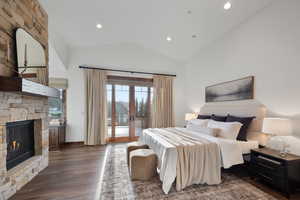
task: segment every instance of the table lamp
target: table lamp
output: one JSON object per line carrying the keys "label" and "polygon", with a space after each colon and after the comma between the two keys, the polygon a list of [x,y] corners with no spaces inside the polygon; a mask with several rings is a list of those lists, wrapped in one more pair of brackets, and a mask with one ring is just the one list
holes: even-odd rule
{"label": "table lamp", "polygon": [[[281,118],[265,118],[263,122],[263,125],[262,132],[271,136],[271,137],[276,136],[287,136],[292,134],[292,129],[291,122],[289,119]],[[286,149],[288,146],[283,141],[282,148],[280,151],[280,155],[284,157],[286,154]]]}
{"label": "table lamp", "polygon": [[186,113],[185,116],[185,121],[189,121],[193,119],[196,119],[197,118],[197,114],[195,113]]}

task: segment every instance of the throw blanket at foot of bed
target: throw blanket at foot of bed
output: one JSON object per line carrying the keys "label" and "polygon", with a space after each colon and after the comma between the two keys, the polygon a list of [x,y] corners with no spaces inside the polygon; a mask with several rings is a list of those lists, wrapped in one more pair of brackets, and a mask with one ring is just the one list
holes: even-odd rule
{"label": "throw blanket at foot of bed", "polygon": [[157,155],[159,159],[159,164],[158,168],[160,175],[160,179],[163,183],[163,190],[167,195],[176,177],[176,190],[179,191],[193,184],[207,184],[212,185],[221,183],[221,160],[220,149],[218,144],[209,140],[204,137],[188,134],[179,128],[166,128],[164,129],[148,129],[144,131],[140,139],[143,142],[151,147]]}

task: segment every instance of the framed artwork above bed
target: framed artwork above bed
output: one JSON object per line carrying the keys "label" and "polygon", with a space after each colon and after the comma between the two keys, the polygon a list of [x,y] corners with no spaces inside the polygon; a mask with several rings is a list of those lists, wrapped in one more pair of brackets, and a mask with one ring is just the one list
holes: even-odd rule
{"label": "framed artwork above bed", "polygon": [[205,92],[206,103],[207,102],[216,102],[231,101],[244,100],[253,99],[254,97],[254,76],[251,76],[247,77],[231,81],[221,83],[206,87]]}

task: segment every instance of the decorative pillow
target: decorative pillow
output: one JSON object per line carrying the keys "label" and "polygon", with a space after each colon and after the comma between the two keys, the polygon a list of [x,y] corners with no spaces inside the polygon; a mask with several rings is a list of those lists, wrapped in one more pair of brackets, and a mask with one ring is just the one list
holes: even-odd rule
{"label": "decorative pillow", "polygon": [[199,126],[200,125],[190,124],[191,125],[187,126],[187,130],[188,129],[192,131],[197,132],[201,134],[207,134],[205,135],[215,136],[213,137],[217,136],[218,130],[218,129],[211,128]]}
{"label": "decorative pillow", "polygon": [[211,115],[198,115],[197,119],[211,119]]}
{"label": "decorative pillow", "polygon": [[193,120],[189,120],[187,124],[187,129],[189,125],[195,125],[203,127],[207,127],[207,125],[209,121],[208,119],[191,119]]}
{"label": "decorative pillow", "polygon": [[215,121],[224,122],[225,122],[227,117],[226,116],[222,116],[216,115],[212,114],[214,115],[211,115],[211,119]]}
{"label": "decorative pillow", "polygon": [[243,125],[239,122],[220,122],[212,120],[211,119],[208,123],[208,127],[210,128],[214,128],[219,130],[218,133],[218,137],[220,137],[228,139],[236,140],[237,137],[240,130],[242,126]]}
{"label": "decorative pillow", "polygon": [[243,141],[247,141],[247,132],[250,125],[252,121],[255,117],[238,117],[230,115],[228,115],[226,119],[226,122],[239,122],[243,124],[243,126],[241,128],[237,137],[237,140]]}

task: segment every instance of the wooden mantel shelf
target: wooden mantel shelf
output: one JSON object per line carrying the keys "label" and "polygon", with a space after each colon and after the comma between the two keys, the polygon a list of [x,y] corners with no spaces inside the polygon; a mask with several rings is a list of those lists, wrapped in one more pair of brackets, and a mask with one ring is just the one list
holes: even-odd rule
{"label": "wooden mantel shelf", "polygon": [[0,91],[7,92],[18,92],[30,95],[36,95],[50,97],[59,97],[60,93],[59,90],[31,81],[18,77],[6,77],[0,76]]}

